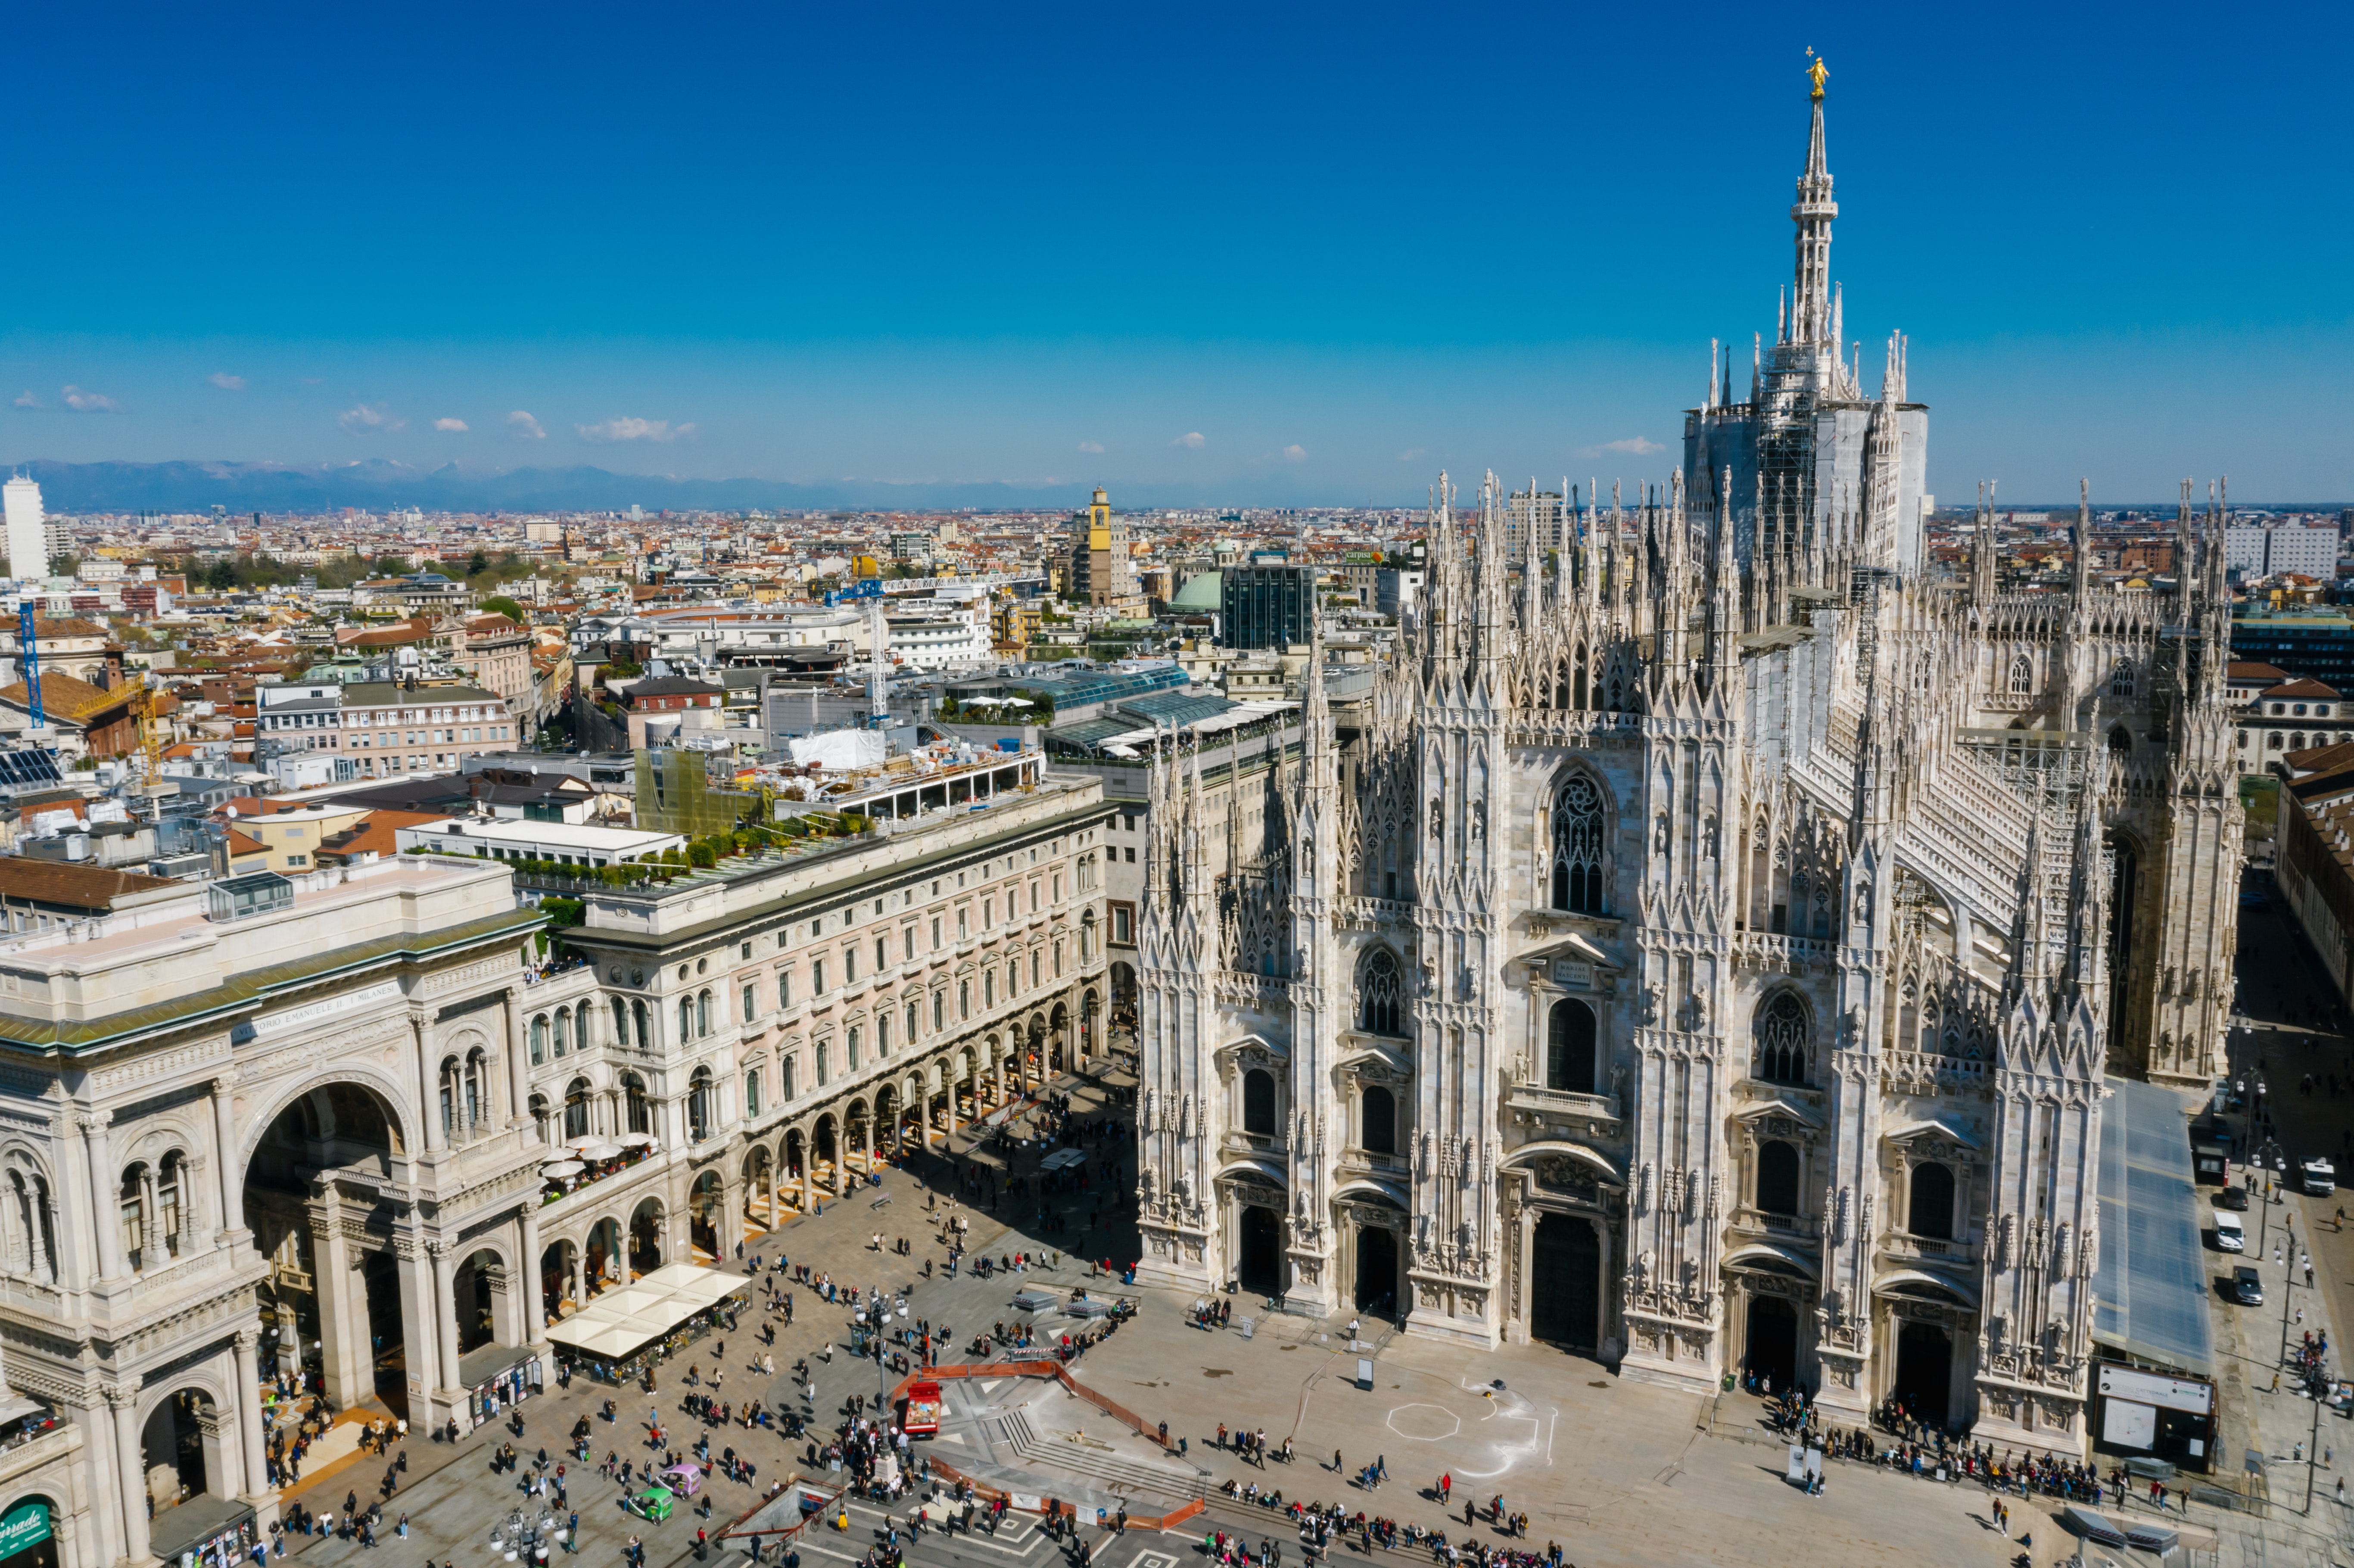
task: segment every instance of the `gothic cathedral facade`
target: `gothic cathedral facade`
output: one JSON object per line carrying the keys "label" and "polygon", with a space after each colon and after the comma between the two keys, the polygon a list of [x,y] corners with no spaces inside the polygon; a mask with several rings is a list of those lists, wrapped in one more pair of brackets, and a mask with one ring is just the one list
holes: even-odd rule
{"label": "gothic cathedral facade", "polygon": [[1171,741],[1153,762],[1140,949],[1140,1205],[1148,1278],[1209,1288],[1235,1282],[1296,1310],[1388,1312],[1410,1333],[1483,1346],[1544,1340],[1645,1380],[1708,1390],[1736,1371],[1807,1383],[1833,1417],[1860,1421],[1882,1401],[2002,1446],[2081,1452],[2099,1235],[2095,1190],[2105,1075],[2203,1087],[2220,1068],[2231,985],[2242,824],[2224,683],[2229,627],[2218,511],[2182,505],[2172,590],[2110,591],[2089,581],[2083,514],[2071,592],[2014,592],[1999,585],[1985,508],[1967,575],[1933,570],[1923,540],[1927,409],[1906,398],[1904,342],[1893,337],[1876,395],[1841,350],[1842,302],[1828,274],[1832,204],[1819,82],[1796,206],[1797,276],[1738,402],[1728,354],[1686,422],[1683,468],[1634,503],[1563,490],[1555,526],[1508,530],[1493,479],[1463,508],[1443,478],[1431,514],[1429,582],[1366,694],[1328,700],[1321,642],[1311,655],[1298,757],[1205,793],[1201,755]]}

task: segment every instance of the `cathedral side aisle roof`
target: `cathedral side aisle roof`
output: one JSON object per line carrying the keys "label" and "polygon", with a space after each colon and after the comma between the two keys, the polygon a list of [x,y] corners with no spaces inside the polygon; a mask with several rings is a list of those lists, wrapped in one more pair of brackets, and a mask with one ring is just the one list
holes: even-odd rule
{"label": "cathedral side aisle roof", "polygon": [[2100,1256],[2094,1281],[2093,1340],[2134,1360],[2199,1375],[2213,1375],[2215,1363],[2207,1264],[2201,1250],[2200,1201],[2195,1185],[2183,1099],[2164,1086],[2112,1077],[2104,1080],[2107,1095],[2101,1119],[2099,1203]]}

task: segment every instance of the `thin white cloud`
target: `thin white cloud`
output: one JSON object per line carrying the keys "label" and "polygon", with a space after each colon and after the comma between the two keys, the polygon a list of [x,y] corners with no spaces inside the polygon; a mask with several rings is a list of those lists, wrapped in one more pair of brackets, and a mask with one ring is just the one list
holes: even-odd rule
{"label": "thin white cloud", "polygon": [[1409,462],[1421,459],[1427,454],[1427,448],[1414,448],[1400,451],[1397,455],[1397,461]]}
{"label": "thin white cloud", "polygon": [[1288,461],[1304,461],[1308,454],[1303,446],[1294,443],[1283,449],[1282,454]]}
{"label": "thin white cloud", "polygon": [[518,439],[537,440],[546,439],[546,431],[535,416],[525,410],[516,409],[505,417],[505,423],[513,435]]}
{"label": "thin white cloud", "polygon": [[1667,450],[1665,446],[1640,437],[1631,437],[1603,443],[1598,446],[1583,450],[1581,455],[1593,456],[1604,453],[1614,453],[1642,456],[1653,455]]}
{"label": "thin white cloud", "polygon": [[240,391],[246,388],[247,383],[244,377],[225,372],[215,372],[206,379],[212,387],[228,391]]}
{"label": "thin white cloud", "polygon": [[1193,430],[1174,439],[1170,444],[1174,447],[1181,447],[1192,450],[1199,450],[1206,446],[1205,438],[1202,432]]}
{"label": "thin white cloud", "polygon": [[1077,445],[1077,450],[1083,453],[1100,455],[1107,450],[1101,442],[1091,440],[1084,440]]}
{"label": "thin white cloud", "polygon": [[650,420],[634,417],[616,417],[598,424],[576,424],[576,429],[581,440],[599,444],[610,444],[643,440],[666,443],[691,436],[696,428],[692,422],[673,426],[668,420]]}
{"label": "thin white cloud", "polygon": [[24,409],[37,409],[43,407],[36,394],[27,388],[12,400],[12,407]]}
{"label": "thin white cloud", "polygon": [[465,433],[470,429],[467,422],[461,418],[445,417],[437,418],[432,426],[436,431],[460,433]]}
{"label": "thin white cloud", "polygon": [[121,404],[111,397],[84,389],[72,385],[62,387],[61,397],[67,408],[75,412],[96,413],[116,413],[121,411]]}
{"label": "thin white cloud", "polygon": [[345,431],[355,434],[367,434],[394,431],[405,427],[406,421],[391,415],[384,405],[367,405],[362,404],[346,410],[338,417],[338,423]]}

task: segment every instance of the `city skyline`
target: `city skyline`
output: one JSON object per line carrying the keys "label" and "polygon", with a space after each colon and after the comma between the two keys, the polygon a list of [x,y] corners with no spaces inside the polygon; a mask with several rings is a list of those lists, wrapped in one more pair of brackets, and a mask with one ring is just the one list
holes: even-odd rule
{"label": "city skyline", "polygon": [[[79,127],[33,143],[16,196],[48,239],[0,260],[16,311],[0,343],[7,461],[386,463],[472,472],[575,468],[884,491],[917,508],[962,486],[1075,493],[1096,482],[1166,503],[1395,505],[1418,500],[1437,471],[1661,480],[1707,375],[1709,341],[1772,333],[1809,44],[1830,63],[1830,163],[1842,210],[1832,256],[1856,340],[1910,335],[1913,394],[1939,410],[1929,487],[1950,504],[1988,477],[2020,505],[2065,500],[2084,474],[2098,503],[2149,504],[2184,475],[2230,474],[2236,497],[2321,503],[2349,493],[2337,361],[2354,342],[2328,278],[2346,223],[2326,175],[2344,144],[2319,71],[2342,19],[2317,11],[2299,45],[2181,60],[2166,41],[2040,23],[2031,61],[1991,59],[1971,35],[1856,11],[1799,39],[1729,13],[1696,40],[1626,19],[1454,18],[1447,34],[1376,16],[1341,34],[1302,11],[1238,34],[1214,16],[1179,37],[1123,19],[998,33],[944,13],[894,63],[887,114],[825,69],[762,77],[763,62],[854,58],[883,43],[855,20],[744,23],[726,58],[689,41],[482,23],[458,52],[397,38],[355,53],[327,30],[180,35],[169,19],[124,44],[106,115],[72,122],[71,79],[32,72],[20,91],[27,123]],[[1537,94],[1478,81],[1488,39],[1578,64]],[[388,93],[413,108],[398,130],[310,136],[304,119]],[[74,52],[79,17],[37,17],[30,54]],[[2225,118],[2200,107],[2262,86],[2265,113]]]}

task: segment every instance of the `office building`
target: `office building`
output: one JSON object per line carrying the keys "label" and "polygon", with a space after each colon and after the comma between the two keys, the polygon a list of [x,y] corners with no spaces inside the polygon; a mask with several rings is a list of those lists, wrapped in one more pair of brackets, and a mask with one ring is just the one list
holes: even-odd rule
{"label": "office building", "polygon": [[1221,641],[1235,649],[1280,649],[1309,641],[1316,613],[1316,570],[1304,566],[1255,564],[1227,567],[1221,573]]}
{"label": "office building", "polygon": [[0,486],[0,508],[5,508],[9,574],[19,579],[45,580],[49,575],[49,539],[38,482],[22,474],[16,474]]}

